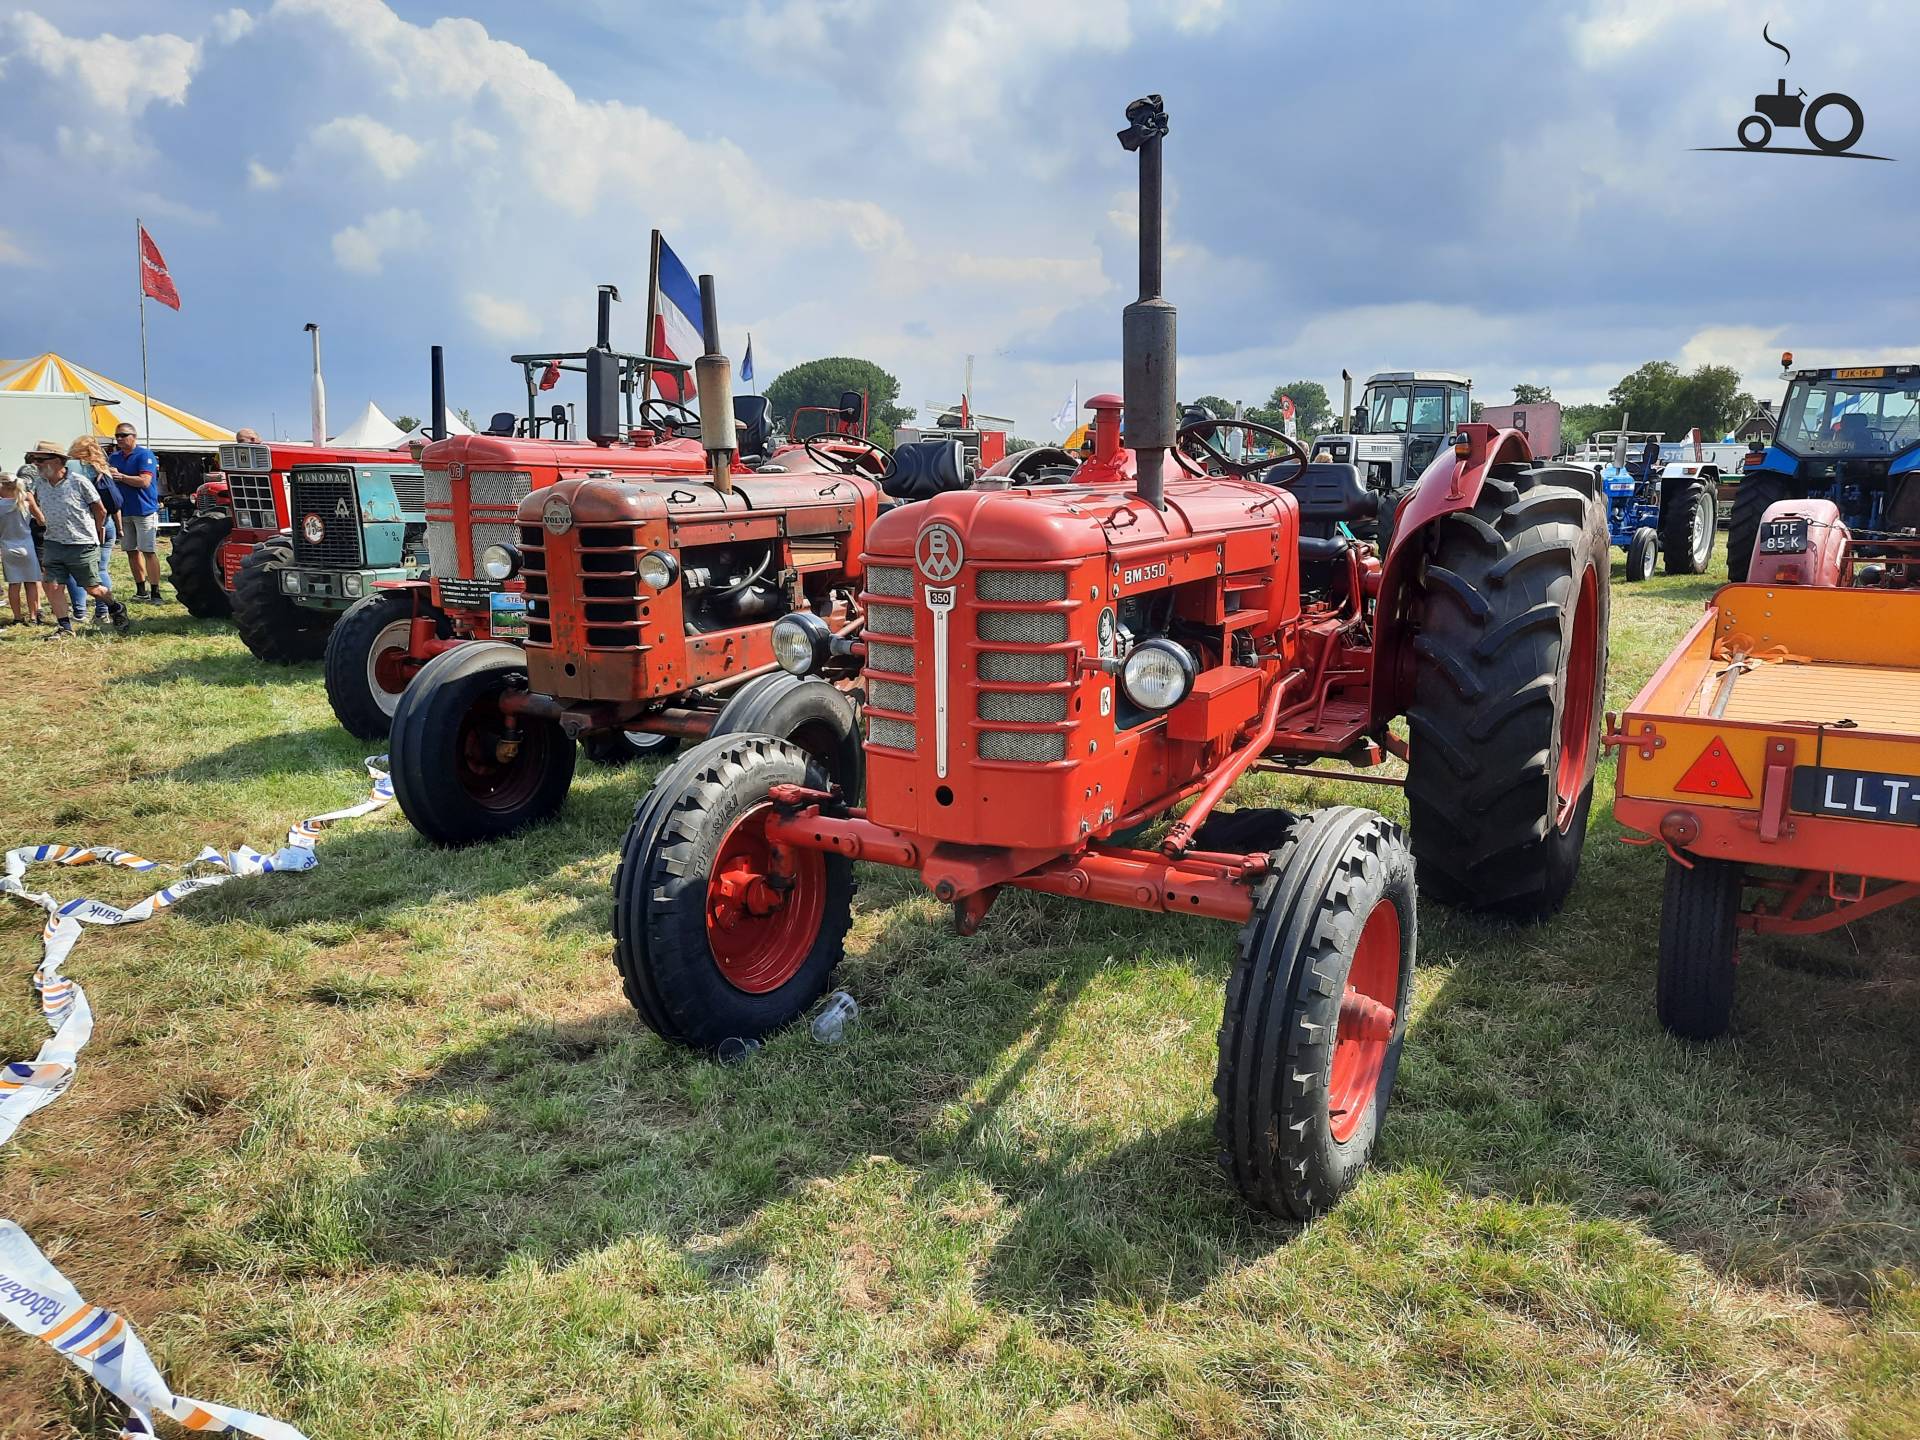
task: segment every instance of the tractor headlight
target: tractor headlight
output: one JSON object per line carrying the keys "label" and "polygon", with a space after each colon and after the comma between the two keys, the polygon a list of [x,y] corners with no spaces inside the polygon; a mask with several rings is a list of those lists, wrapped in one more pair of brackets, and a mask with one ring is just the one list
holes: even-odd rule
{"label": "tractor headlight", "polygon": [[774,623],[771,633],[771,643],[776,661],[781,669],[797,676],[815,672],[829,657],[833,632],[825,621],[812,612],[801,611],[787,615]]}
{"label": "tractor headlight", "polygon": [[283,593],[290,594],[298,594],[301,590],[301,577],[297,571],[281,571],[279,579],[280,588]]}
{"label": "tractor headlight", "polygon": [[1128,699],[1145,710],[1163,711],[1177,705],[1191,690],[1196,674],[1195,658],[1183,647],[1166,639],[1150,639],[1136,646],[1127,657],[1121,670],[1121,686]]}
{"label": "tractor headlight", "polygon": [[642,555],[637,564],[638,579],[655,592],[663,591],[675,583],[680,574],[680,564],[672,554],[665,551],[655,550]]}
{"label": "tractor headlight", "polygon": [[360,598],[364,592],[364,580],[360,574],[350,572],[342,576],[342,589],[345,596],[351,598]]}
{"label": "tractor headlight", "polygon": [[523,558],[517,546],[505,543],[497,543],[486,546],[481,557],[481,568],[487,579],[496,582],[504,582],[519,574]]}

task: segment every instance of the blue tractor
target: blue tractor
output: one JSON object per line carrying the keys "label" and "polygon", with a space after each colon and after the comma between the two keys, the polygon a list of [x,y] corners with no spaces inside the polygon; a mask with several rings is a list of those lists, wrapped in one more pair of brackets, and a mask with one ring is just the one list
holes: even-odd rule
{"label": "blue tractor", "polygon": [[1718,466],[1704,461],[1665,461],[1658,432],[1600,431],[1589,442],[1609,458],[1599,469],[1599,481],[1606,507],[1611,544],[1626,551],[1625,579],[1636,582],[1650,578],[1657,557],[1664,555],[1667,574],[1702,574],[1708,568],[1717,527]]}
{"label": "blue tractor", "polygon": [[1773,442],[1756,464],[1745,470],[1737,489],[1729,527],[1729,574],[1735,582],[1746,579],[1762,516],[1770,505],[1781,500],[1830,499],[1855,537],[1920,530],[1920,364],[1801,369],[1791,373]]}

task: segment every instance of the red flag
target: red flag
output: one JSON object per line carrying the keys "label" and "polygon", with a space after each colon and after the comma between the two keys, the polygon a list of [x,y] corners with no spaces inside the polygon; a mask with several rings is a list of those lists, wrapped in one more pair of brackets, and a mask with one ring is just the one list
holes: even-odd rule
{"label": "red flag", "polygon": [[548,362],[543,371],[537,386],[540,391],[546,391],[556,387],[562,370],[560,364],[557,360]]}
{"label": "red flag", "polygon": [[148,232],[143,225],[138,227],[139,234],[141,290],[144,295],[178,311],[180,307],[180,297],[170,275],[166,262]]}

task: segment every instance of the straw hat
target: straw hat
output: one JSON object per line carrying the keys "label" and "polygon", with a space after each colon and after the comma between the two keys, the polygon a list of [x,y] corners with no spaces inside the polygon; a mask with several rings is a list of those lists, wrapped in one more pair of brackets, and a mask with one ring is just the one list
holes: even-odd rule
{"label": "straw hat", "polygon": [[27,452],[25,458],[30,461],[44,457],[64,460],[68,458],[65,448],[56,442],[42,438]]}

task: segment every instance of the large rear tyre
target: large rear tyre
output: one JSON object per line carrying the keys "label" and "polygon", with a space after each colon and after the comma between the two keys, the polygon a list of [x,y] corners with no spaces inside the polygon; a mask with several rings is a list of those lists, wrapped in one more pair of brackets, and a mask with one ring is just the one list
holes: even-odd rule
{"label": "large rear tyre", "polygon": [[219,547],[232,530],[232,516],[225,510],[209,510],[196,513],[186,521],[172,539],[168,560],[169,578],[182,605],[197,619],[223,619],[231,614],[231,601],[224,587],[219,560]]}
{"label": "large rear tyre", "polygon": [[426,838],[441,845],[460,846],[509,834],[555,814],[565,800],[575,770],[575,745],[557,722],[522,715],[510,731],[499,701],[508,691],[527,687],[524,652],[516,644],[477,641],[442,653],[422,668],[404,692],[393,716],[390,738],[390,764],[396,797],[410,822]]}
{"label": "large rear tyre", "polygon": [[1602,508],[1577,489],[1552,483],[1539,472],[1502,467],[1487,477],[1473,509],[1441,517],[1413,607],[1416,627],[1407,796],[1422,893],[1444,903],[1538,920],[1559,910],[1576,879],[1598,761],[1608,643],[1609,543]]}
{"label": "large rear tyre", "polygon": [[1386,1113],[1404,1041],[1416,948],[1415,863],[1399,828],[1371,811],[1338,806],[1302,818],[1258,890],[1226,994],[1215,1083],[1217,1135],[1228,1170],[1248,1202],[1286,1218],[1305,1222],[1327,1209],[1350,1187],[1372,1152]]}
{"label": "large rear tyre", "polygon": [[853,884],[850,860],[823,852],[773,846],[764,830],[774,811],[768,795],[776,783],[824,787],[826,777],[818,764],[796,743],[761,735],[709,738],[676,761],[637,808],[615,879],[614,953],[627,995],[648,1026],[670,1041],[712,1051],[728,1039],[756,1040],[796,1020],[827,988],[850,924]]}
{"label": "large rear tyre", "polygon": [[232,599],[232,618],[241,639],[258,659],[277,664],[294,664],[322,659],[336,616],[334,612],[304,608],[287,597],[279,588],[279,573],[293,563],[291,539],[281,534],[260,542],[242,563],[236,576]]}
{"label": "large rear tyre", "polygon": [[858,804],[863,793],[865,756],[858,713],[851,698],[824,679],[781,673],[764,676],[743,686],[724,706],[709,735],[713,736],[759,734],[791,740],[816,761],[849,802]]}
{"label": "large rear tyre", "polygon": [[[393,713],[418,667],[409,658],[415,602],[408,594],[392,591],[378,591],[356,602],[342,616],[326,640],[324,679],[327,696],[337,719],[352,736],[371,742],[383,742],[388,738]],[[444,638],[452,632],[444,615],[429,606],[427,612],[435,621],[436,633]]]}
{"label": "large rear tyre", "polygon": [[1708,1040],[1725,1034],[1731,1023],[1735,989],[1737,921],[1740,909],[1743,870],[1737,863],[1695,858],[1688,866],[1668,856],[1662,907],[1657,982],[1657,1012],[1662,1025],[1681,1039]]}
{"label": "large rear tyre", "polygon": [[1770,471],[1746,475],[1737,485],[1729,519],[1728,542],[1728,572],[1731,581],[1742,582],[1747,579],[1761,520],[1766,510],[1777,501],[1804,497],[1802,492],[1785,476]]}
{"label": "large rear tyre", "polygon": [[1717,526],[1717,487],[1713,481],[1702,479],[1676,486],[1662,503],[1660,541],[1667,575],[1694,575],[1706,573],[1710,563]]}

